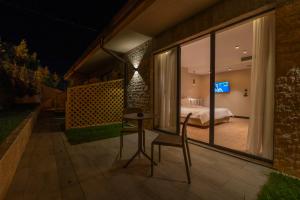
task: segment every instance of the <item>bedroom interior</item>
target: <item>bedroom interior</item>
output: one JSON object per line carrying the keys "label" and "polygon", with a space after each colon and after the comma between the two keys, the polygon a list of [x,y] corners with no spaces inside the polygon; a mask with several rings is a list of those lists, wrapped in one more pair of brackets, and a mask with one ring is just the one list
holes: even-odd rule
{"label": "bedroom interior", "polygon": [[[273,137],[272,130],[264,128],[270,125],[274,121],[269,116],[272,112],[274,100],[271,98],[273,90],[274,72],[274,21],[272,12],[267,14],[219,31],[215,33],[215,94],[214,99],[215,105],[214,110],[215,114],[214,127],[214,145],[223,147],[269,159],[272,159]],[[209,143],[210,133],[209,129],[210,101],[210,50],[211,40],[210,35],[198,39],[181,45],[181,106],[180,115],[181,121],[189,112],[193,112],[188,129],[188,137],[193,140]]]}

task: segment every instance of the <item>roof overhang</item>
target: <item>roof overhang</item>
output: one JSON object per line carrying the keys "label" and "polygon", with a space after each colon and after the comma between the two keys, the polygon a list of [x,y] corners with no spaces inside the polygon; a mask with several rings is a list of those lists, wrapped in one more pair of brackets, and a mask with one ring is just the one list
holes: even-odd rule
{"label": "roof overhang", "polygon": [[176,2],[173,0],[157,0],[148,5],[147,3],[148,7],[129,23],[125,26],[118,33],[114,33],[113,37],[104,38],[105,47],[114,51],[122,53],[125,53],[149,40],[179,23],[189,18],[215,4],[219,0],[187,0],[177,0]]}
{"label": "roof overhang", "polygon": [[97,69],[101,70],[101,68],[99,65],[99,63],[105,63],[110,61],[114,59],[114,58],[102,49],[99,47],[95,47],[95,48],[88,52],[88,53],[84,58],[80,60],[66,73],[64,77],[66,80],[70,79],[71,76],[75,74],[88,75]]}
{"label": "roof overhang", "polygon": [[[90,49],[92,50],[86,53],[72,68],[77,70],[82,67],[81,71],[86,71],[83,69],[91,69],[96,66],[98,70],[104,57],[99,53],[94,53],[99,50],[97,46],[102,44],[104,48],[108,49],[117,53],[126,53],[138,46],[151,39],[175,25],[189,18],[215,4],[218,0],[188,0],[190,1],[182,0],[177,0],[176,2],[173,0],[131,0],[116,16],[112,21],[111,25],[107,27],[92,45]],[[67,79],[73,73],[72,69],[66,74],[65,79]],[[100,56],[101,58],[95,58],[95,56]],[[94,65],[97,60],[98,64]],[[90,56],[91,52],[93,56]]]}

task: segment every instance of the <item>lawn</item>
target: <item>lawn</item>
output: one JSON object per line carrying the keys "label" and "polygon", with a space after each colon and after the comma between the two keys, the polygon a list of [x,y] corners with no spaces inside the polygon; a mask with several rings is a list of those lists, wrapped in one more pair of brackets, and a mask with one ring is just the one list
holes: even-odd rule
{"label": "lawn", "polygon": [[15,107],[8,110],[0,111],[0,145],[4,139],[24,120],[34,109],[37,106],[35,105],[25,105],[21,106],[15,106]]}
{"label": "lawn", "polygon": [[66,131],[66,137],[67,137],[70,144],[78,144],[88,142],[105,139],[116,137],[120,137],[120,131],[122,127],[122,123],[117,123],[119,124],[114,124],[98,126],[85,128],[78,128],[70,129]]}
{"label": "lawn", "polygon": [[290,177],[277,173],[271,173],[269,177],[268,181],[263,187],[261,191],[258,196],[258,200],[299,200],[300,198],[300,180],[294,179]]}

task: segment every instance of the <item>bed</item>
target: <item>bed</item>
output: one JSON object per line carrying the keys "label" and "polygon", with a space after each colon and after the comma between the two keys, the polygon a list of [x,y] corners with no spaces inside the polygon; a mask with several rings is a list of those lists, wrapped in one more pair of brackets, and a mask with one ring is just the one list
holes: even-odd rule
{"label": "bed", "polygon": [[[188,100],[184,99],[182,99],[181,108],[181,122],[183,122],[188,113],[192,113],[192,115],[190,119],[188,124],[191,125],[198,126],[202,128],[208,128],[209,126],[209,122],[210,116],[209,111],[209,107],[203,106],[202,107],[203,103],[201,99],[196,99],[188,98]],[[233,115],[231,111],[227,108],[221,108],[217,107],[219,108],[215,108],[215,124],[218,124],[228,122]]]}

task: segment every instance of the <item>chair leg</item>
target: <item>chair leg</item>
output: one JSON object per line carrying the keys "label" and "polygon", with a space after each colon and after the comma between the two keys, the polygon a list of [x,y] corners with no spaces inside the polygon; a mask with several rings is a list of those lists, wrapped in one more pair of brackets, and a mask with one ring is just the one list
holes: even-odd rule
{"label": "chair leg", "polygon": [[190,166],[192,166],[191,158],[190,153],[188,142],[188,141],[185,142],[186,146],[187,152],[189,163]]}
{"label": "chair leg", "polygon": [[190,177],[190,173],[188,163],[187,154],[186,156],[187,153],[186,152],[185,145],[183,145],[183,149],[182,147],[183,151],[184,158],[186,170],[188,182],[189,185],[191,182]]}
{"label": "chair leg", "polygon": [[159,163],[161,160],[161,145],[159,145]]}
{"label": "chair leg", "polygon": [[122,158],[122,154],[123,144],[123,133],[121,133],[120,136],[120,150],[119,154],[120,156],[120,160]]}
{"label": "chair leg", "polygon": [[151,176],[153,176],[153,172],[154,168],[153,170],[154,164],[154,157],[153,159],[154,153],[153,154],[154,150],[154,145],[152,142],[151,147]]}

